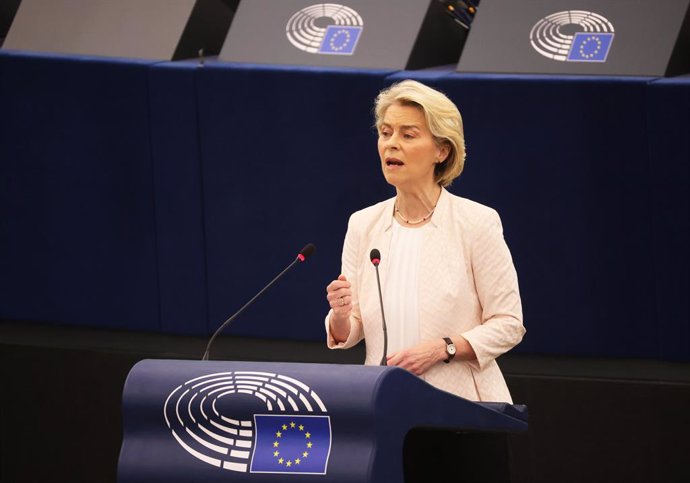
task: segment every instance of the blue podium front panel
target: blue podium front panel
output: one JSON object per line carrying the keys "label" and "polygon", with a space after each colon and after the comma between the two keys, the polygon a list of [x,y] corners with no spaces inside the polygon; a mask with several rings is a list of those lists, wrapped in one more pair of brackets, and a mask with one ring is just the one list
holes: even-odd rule
{"label": "blue podium front panel", "polygon": [[132,369],[125,386],[123,401],[124,437],[118,472],[118,483],[219,481],[282,482],[288,473],[297,481],[316,478],[325,482],[402,482],[402,451],[404,436],[413,427],[455,428],[471,431],[525,431],[527,422],[499,405],[481,406],[436,389],[400,368],[313,364],[188,361],[148,361],[140,362]]}

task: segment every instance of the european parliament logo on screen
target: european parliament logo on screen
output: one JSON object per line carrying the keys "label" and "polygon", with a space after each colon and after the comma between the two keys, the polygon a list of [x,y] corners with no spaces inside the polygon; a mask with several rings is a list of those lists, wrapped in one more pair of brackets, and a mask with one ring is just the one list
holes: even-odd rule
{"label": "european parliament logo on screen", "polygon": [[607,57],[608,53],[614,34],[612,33],[577,33],[574,37],[571,49],[566,60],[576,62],[605,62]]}
{"label": "european parliament logo on screen", "polygon": [[291,44],[297,48],[308,53],[326,55],[353,55],[363,30],[363,19],[356,11],[349,7],[339,4],[323,3],[309,6],[298,11],[289,19],[286,25],[286,35]]}
{"label": "european parliament logo on screen", "polygon": [[209,374],[186,381],[169,393],[163,408],[165,422],[172,436],[189,456],[219,469],[245,473],[305,474],[326,475],[332,443],[331,423],[324,403],[311,388],[299,380],[280,374],[250,371],[236,371]]}
{"label": "european parliament logo on screen", "polygon": [[530,31],[530,42],[535,51],[543,56],[556,61],[575,62],[606,62],[614,37],[614,27],[605,17],[593,12],[574,10],[568,10],[549,15],[539,20]]}

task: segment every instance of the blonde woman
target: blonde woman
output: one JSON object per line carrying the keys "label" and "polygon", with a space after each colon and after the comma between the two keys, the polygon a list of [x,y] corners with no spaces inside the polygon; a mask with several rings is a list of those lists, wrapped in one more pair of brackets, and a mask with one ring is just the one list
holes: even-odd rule
{"label": "blonde woman", "polygon": [[355,213],[350,217],[342,255],[342,273],[327,286],[327,299],[331,308],[326,318],[327,344],[334,349],[350,348],[366,338],[366,364],[381,363],[384,342],[375,270],[370,261],[370,251],[377,248],[381,254],[380,272],[388,336],[387,365],[401,367],[421,377],[434,386],[470,400],[513,402],[495,359],[519,343],[525,333],[517,277],[508,248],[504,240],[500,218],[493,209],[452,194],[445,189],[464,170],[465,146],[461,115],[454,103],[443,94],[416,81],[406,80],[383,90],[376,99],[375,110],[380,166],[386,181],[396,188],[396,196]]}

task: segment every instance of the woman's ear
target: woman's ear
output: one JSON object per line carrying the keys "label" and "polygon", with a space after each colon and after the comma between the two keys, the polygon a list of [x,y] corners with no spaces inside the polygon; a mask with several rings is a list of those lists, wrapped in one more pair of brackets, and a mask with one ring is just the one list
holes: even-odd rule
{"label": "woman's ear", "polygon": [[449,144],[447,141],[442,143],[439,147],[438,151],[437,164],[443,163],[448,157],[450,153],[451,149]]}

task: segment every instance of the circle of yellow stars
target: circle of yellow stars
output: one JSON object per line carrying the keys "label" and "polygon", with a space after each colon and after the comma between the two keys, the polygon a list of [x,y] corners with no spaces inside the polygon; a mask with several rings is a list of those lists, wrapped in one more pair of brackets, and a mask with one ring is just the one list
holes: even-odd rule
{"label": "circle of yellow stars", "polygon": [[[351,36],[350,32],[344,29],[342,29],[337,31],[333,36],[332,34],[330,41],[329,40],[330,47],[332,51],[340,51],[344,49],[350,42]],[[334,40],[335,42],[336,37],[340,37],[343,33],[345,35],[345,39],[340,46],[336,46]]]}
{"label": "circle of yellow stars", "polygon": [[[278,464],[288,467],[293,467],[298,465],[309,456],[309,451],[312,448],[313,444],[311,440],[311,433],[307,431],[305,433],[305,428],[303,424],[298,425],[294,422],[290,422],[289,424],[283,424],[275,434],[276,438],[273,444],[274,451],[272,456],[277,459]],[[280,446],[280,441],[283,436],[283,433],[291,430],[295,430],[303,433],[305,438],[305,449],[298,457],[291,459],[286,459],[282,456],[279,448]]]}
{"label": "circle of yellow stars", "polygon": [[[593,36],[588,36],[585,41],[580,44],[579,53],[582,58],[589,59],[593,57],[601,50],[602,44],[601,40],[597,37]],[[584,49],[586,45],[593,41],[596,42],[596,47],[591,53],[587,54]]]}

